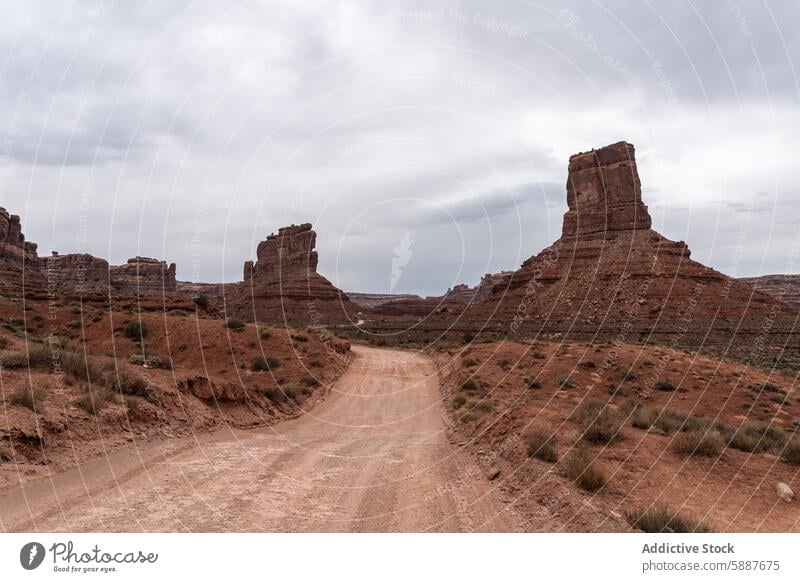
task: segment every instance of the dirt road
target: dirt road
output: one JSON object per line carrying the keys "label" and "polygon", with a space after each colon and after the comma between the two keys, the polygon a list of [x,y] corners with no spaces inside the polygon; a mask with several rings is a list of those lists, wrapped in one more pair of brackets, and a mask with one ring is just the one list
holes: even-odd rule
{"label": "dirt road", "polygon": [[193,440],[171,442],[165,454],[164,442],[130,449],[39,482],[0,493],[0,528],[9,531],[517,531],[520,522],[467,452],[448,442],[441,412],[437,376],[429,359],[407,352],[355,347],[356,359],[324,402],[298,419],[267,428],[213,435]]}

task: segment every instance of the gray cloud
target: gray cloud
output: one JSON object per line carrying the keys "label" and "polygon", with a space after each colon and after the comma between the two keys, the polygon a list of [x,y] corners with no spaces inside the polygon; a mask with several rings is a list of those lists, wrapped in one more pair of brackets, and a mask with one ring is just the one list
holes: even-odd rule
{"label": "gray cloud", "polygon": [[645,196],[657,224],[669,237],[685,239],[698,257],[725,271],[736,253],[738,275],[791,269],[784,259],[797,244],[796,183],[800,92],[793,57],[800,53],[800,36],[793,4],[738,0],[734,3],[524,2],[349,2],[187,3],[175,1],[142,4],[91,0],[68,5],[56,2],[8,5],[0,29],[0,105],[0,204],[22,215],[27,238],[64,252],[85,250],[117,262],[139,253],[175,260],[182,279],[236,280],[259,240],[286,223],[312,221],[318,229],[322,271],[347,289],[386,290],[393,247],[408,233],[414,234],[414,254],[396,290],[435,294],[461,281],[475,283],[484,272],[513,268],[559,236],[568,155],[624,138],[636,143]]}

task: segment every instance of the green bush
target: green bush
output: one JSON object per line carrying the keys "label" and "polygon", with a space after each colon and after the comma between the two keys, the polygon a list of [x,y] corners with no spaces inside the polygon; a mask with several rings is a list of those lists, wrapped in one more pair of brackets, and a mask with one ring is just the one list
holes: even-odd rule
{"label": "green bush", "polygon": [[140,320],[132,320],[125,325],[124,332],[125,336],[134,341],[140,341],[148,335],[149,331],[146,323]]}
{"label": "green bush", "polygon": [[455,396],[454,396],[451,402],[453,408],[457,410],[458,409],[462,407],[466,402],[466,398],[464,395],[460,394]]}
{"label": "green bush", "polygon": [[269,329],[267,328],[259,328],[259,335],[260,339],[265,340],[270,338],[271,337],[271,333]]}
{"label": "green bush", "polygon": [[530,429],[524,434],[523,439],[526,445],[528,457],[534,457],[547,462],[554,463],[558,461],[558,456],[556,448],[556,444],[555,435],[549,431],[542,428],[535,427]]}
{"label": "green bush", "polygon": [[294,334],[290,336],[292,337],[291,338],[298,342],[302,343],[306,343],[310,340],[309,339],[306,335],[300,334]]}
{"label": "green bush", "polygon": [[228,318],[225,323],[225,327],[233,331],[241,331],[245,329],[245,324],[240,320],[236,318]]}
{"label": "green bush", "polygon": [[713,529],[693,519],[661,506],[642,510],[625,511],[625,517],[630,525],[647,533],[711,533]]}
{"label": "green bush", "polygon": [[667,381],[660,381],[655,385],[655,389],[660,391],[667,392],[671,392],[676,390],[676,388],[671,382]]}

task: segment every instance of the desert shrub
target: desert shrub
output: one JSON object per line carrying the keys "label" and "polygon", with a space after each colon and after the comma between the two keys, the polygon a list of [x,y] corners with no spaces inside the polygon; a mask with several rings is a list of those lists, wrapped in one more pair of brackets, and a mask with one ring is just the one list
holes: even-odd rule
{"label": "desert shrub", "polygon": [[116,394],[111,390],[100,388],[101,389],[88,390],[75,400],[76,406],[83,409],[91,414],[96,414],[110,403],[116,401]]}
{"label": "desert shrub", "polygon": [[647,429],[654,426],[666,434],[671,434],[675,432],[682,432],[701,429],[708,428],[709,424],[706,420],[666,408],[661,409],[655,408],[646,408],[640,407],[635,410],[631,416],[631,422],[634,427],[642,429]]}
{"label": "desert shrub", "polygon": [[458,409],[462,407],[466,402],[466,397],[463,395],[459,394],[454,397],[453,398],[451,402],[452,406],[454,409]]}
{"label": "desert shrub", "polygon": [[319,380],[309,374],[305,374],[300,379],[300,384],[309,387],[315,387],[319,385]]}
{"label": "desert shrub", "polygon": [[461,388],[468,391],[476,391],[477,389],[477,385],[474,379],[470,378],[466,379],[463,383],[462,381]]}
{"label": "desert shrub", "polygon": [[527,388],[533,390],[541,388],[542,384],[538,379],[536,379],[526,378],[525,381]]}
{"label": "desert shrub", "polygon": [[595,462],[591,451],[587,447],[581,446],[577,446],[567,458],[565,464],[566,475],[573,480],[580,487],[588,491],[597,491],[606,485],[608,478],[604,469]]}
{"label": "desert shrub", "polygon": [[9,343],[8,339],[4,337],[0,336],[0,349],[4,349],[8,347]]}
{"label": "desert shrub", "polygon": [[794,438],[788,441],[781,451],[781,458],[788,463],[794,465],[800,465],[800,438]]}
{"label": "desert shrub", "polygon": [[554,463],[558,461],[558,456],[556,448],[556,442],[555,435],[543,428],[534,427],[530,429],[522,436],[526,446],[528,457],[534,457],[547,462]]}
{"label": "desert shrub", "polygon": [[479,417],[480,416],[472,412],[467,411],[462,414],[458,417],[460,421],[467,423],[467,422],[471,422],[478,419]]}
{"label": "desert shrub", "polygon": [[259,328],[259,335],[260,339],[265,340],[270,338],[271,337],[271,333],[269,329],[265,328]]}
{"label": "desert shrub", "polygon": [[24,368],[28,366],[28,359],[25,351],[17,350],[4,352],[0,357],[0,367],[7,369],[13,369]]}
{"label": "desert shrub", "polygon": [[42,386],[38,385],[33,386],[26,384],[22,384],[15,389],[11,396],[11,403],[26,407],[35,412],[41,413],[44,409],[46,395],[46,391]]}
{"label": "desert shrub", "polygon": [[745,422],[730,436],[728,445],[732,448],[746,452],[760,452],[770,450],[779,450],[786,441],[786,437],[781,429],[768,423],[750,422]]}
{"label": "desert shrub", "polygon": [[302,389],[298,386],[289,384],[281,386],[280,389],[288,400],[297,401],[302,393]]}
{"label": "desert shrub", "polygon": [[124,328],[124,335],[130,339],[136,341],[140,341],[148,335],[149,331],[146,323],[140,320],[132,320],[127,323]]}
{"label": "desert shrub", "polygon": [[478,365],[479,363],[478,361],[472,358],[466,358],[463,363],[465,367],[472,367]]}
{"label": "desert shrub", "polygon": [[61,354],[60,363],[62,371],[67,375],[82,382],[93,383],[101,383],[105,372],[95,363],[93,359],[86,357],[83,353],[77,352],[65,352]]}
{"label": "desert shrub", "polygon": [[151,383],[147,379],[131,368],[126,366],[111,366],[105,369],[105,385],[124,395],[135,396],[140,396],[153,403],[157,404],[161,402],[163,398],[163,393],[160,387]]}
{"label": "desert shrub", "polygon": [[655,389],[660,391],[667,392],[671,392],[676,390],[676,388],[671,382],[667,381],[661,381],[655,384]]}
{"label": "desert shrub", "polygon": [[40,345],[30,345],[27,350],[15,350],[6,352],[0,355],[0,366],[7,369],[31,368],[45,366],[49,365],[51,361],[51,351],[44,346]]}
{"label": "desert shrub", "polygon": [[570,375],[559,378],[557,384],[558,388],[561,389],[572,388],[576,386],[575,382],[573,380]]}
{"label": "desert shrub", "polygon": [[474,341],[475,337],[474,333],[468,332],[464,332],[462,340],[463,340],[463,343],[468,344]]}
{"label": "desert shrub", "polygon": [[309,367],[315,368],[319,368],[323,367],[323,363],[321,361],[314,359],[316,360],[311,360],[309,363]]}
{"label": "desert shrub", "polygon": [[779,386],[773,383],[768,382],[763,385],[762,389],[764,392],[771,393],[785,394],[785,391]]}
{"label": "desert shrub", "polygon": [[200,308],[204,310],[207,310],[209,306],[209,300],[207,296],[202,294],[193,298],[193,302]]}
{"label": "desert shrub", "polygon": [[280,388],[276,387],[268,387],[262,390],[262,392],[268,399],[274,402],[282,402],[286,400],[286,396]]}
{"label": "desert shrub", "polygon": [[642,366],[646,367],[650,367],[654,366],[654,363],[650,360],[648,359],[646,359],[642,361]]}
{"label": "desert shrub", "polygon": [[608,444],[621,437],[621,432],[625,419],[618,413],[610,408],[607,402],[596,400],[588,400],[581,405],[577,412],[578,420],[583,428],[582,438],[588,442],[599,444]]}
{"label": "desert shrub", "polygon": [[268,371],[272,369],[278,368],[280,365],[280,361],[274,357],[266,356],[257,356],[252,359],[251,364],[251,371]]}
{"label": "desert shrub", "polygon": [[585,361],[581,361],[578,365],[582,368],[587,369],[593,369],[597,368],[596,363],[590,360],[583,360]]}
{"label": "desert shrub", "polygon": [[711,533],[713,529],[689,517],[661,506],[643,510],[634,510],[625,512],[626,519],[631,526],[647,533]]}
{"label": "desert shrub", "polygon": [[309,341],[309,340],[308,336],[301,334],[293,334],[292,333],[291,338],[298,342],[303,343],[305,343]]}
{"label": "desert shrub", "polygon": [[227,318],[225,323],[225,327],[230,330],[235,331],[240,331],[244,330],[245,326],[244,322],[236,318]]}
{"label": "desert shrub", "polygon": [[476,402],[469,407],[470,412],[476,413],[481,415],[489,413],[493,411],[495,407],[491,401],[485,400],[480,401]]}
{"label": "desert shrub", "polygon": [[541,360],[546,358],[546,357],[545,353],[539,350],[534,350],[530,353],[534,359],[538,359]]}
{"label": "desert shrub", "polygon": [[672,440],[671,447],[675,452],[691,456],[701,456],[714,457],[719,455],[725,443],[721,434],[715,429],[695,429],[676,435]]}
{"label": "desert shrub", "polygon": [[180,317],[185,317],[189,314],[184,310],[180,309],[174,309],[169,312],[169,313],[175,316]]}

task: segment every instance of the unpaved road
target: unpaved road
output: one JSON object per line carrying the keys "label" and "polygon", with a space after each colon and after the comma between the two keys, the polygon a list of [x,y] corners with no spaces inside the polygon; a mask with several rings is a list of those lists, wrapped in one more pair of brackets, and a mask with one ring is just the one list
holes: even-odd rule
{"label": "unpaved road", "polygon": [[51,478],[0,493],[0,529],[15,531],[518,531],[520,522],[467,452],[448,442],[441,411],[437,377],[432,362],[421,356],[407,352],[355,347],[356,359],[323,403],[299,418],[272,427],[245,431],[232,431],[169,444],[173,449],[164,455],[164,443],[134,447]]}

